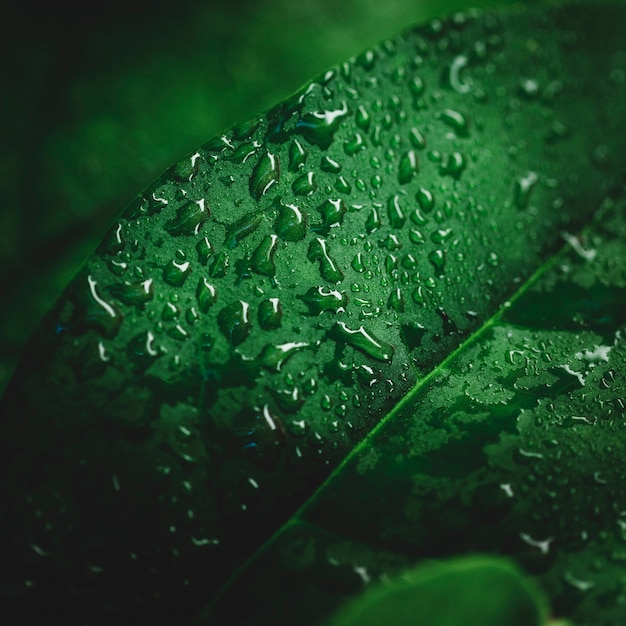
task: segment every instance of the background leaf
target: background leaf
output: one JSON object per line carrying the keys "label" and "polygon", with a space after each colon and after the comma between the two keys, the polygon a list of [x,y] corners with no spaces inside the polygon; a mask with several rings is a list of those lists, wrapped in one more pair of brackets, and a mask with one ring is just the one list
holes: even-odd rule
{"label": "background leaf", "polygon": [[[4,473],[15,478],[2,489],[8,541],[4,562],[11,564],[4,595],[30,611],[42,606],[69,617],[186,620],[283,523],[353,447],[420,378],[417,395],[444,370],[436,367],[468,334],[481,327],[481,338],[493,324],[481,325],[557,244],[561,229],[576,230],[610,192],[620,170],[622,97],[619,7],[567,9],[544,15],[519,12],[503,31],[496,15],[467,14],[391,41],[326,75],[262,117],[236,127],[175,166],[132,203],[41,325],[5,398]],[[294,532],[316,536],[295,518],[278,537]],[[306,619],[315,619],[337,601],[320,601]],[[235,624],[242,605],[224,612]],[[273,620],[285,608],[275,607],[262,615]]]}
{"label": "background leaf", "polygon": [[546,617],[545,602],[539,593],[516,568],[504,559],[473,557],[445,561],[437,564],[423,565],[404,573],[399,579],[369,590],[334,616],[327,626],[377,626],[381,624],[392,626],[408,626],[427,623],[432,626],[458,626],[462,624],[473,624],[485,626],[543,626]]}

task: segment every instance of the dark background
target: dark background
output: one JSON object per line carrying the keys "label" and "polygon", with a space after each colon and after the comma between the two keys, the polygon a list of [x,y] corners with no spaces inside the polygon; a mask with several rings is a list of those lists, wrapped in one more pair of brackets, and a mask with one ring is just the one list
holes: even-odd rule
{"label": "dark background", "polygon": [[73,2],[23,2],[3,11],[0,45],[2,73],[0,103],[0,392],[4,388],[29,334],[117,215],[133,197],[166,168],[227,127],[273,105],[329,67],[414,24],[470,6],[511,4],[510,0],[479,2],[466,0],[178,0],[174,2],[135,0],[94,1],[80,5]]}

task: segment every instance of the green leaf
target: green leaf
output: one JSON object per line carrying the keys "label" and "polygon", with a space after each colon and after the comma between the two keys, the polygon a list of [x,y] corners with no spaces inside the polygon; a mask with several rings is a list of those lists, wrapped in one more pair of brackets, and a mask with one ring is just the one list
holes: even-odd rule
{"label": "green leaf", "polygon": [[[472,552],[507,553],[545,586],[558,615],[611,621],[620,607],[622,446],[621,334],[624,319],[623,108],[625,94],[622,5],[575,5],[532,11],[472,12],[414,29],[330,71],[267,113],[227,131],[170,169],[128,206],[34,334],[2,402],[3,601],[27,622],[51,614],[70,623],[188,623],[269,624],[317,624],[366,582],[429,558]],[[558,255],[564,234],[579,256]],[[572,236],[599,214],[584,239]]]}
{"label": "green leaf", "polygon": [[408,626],[422,624],[433,626],[458,626],[462,624],[489,626],[543,626],[546,617],[545,600],[527,578],[506,560],[489,557],[466,557],[435,564],[421,565],[402,574],[397,580],[368,590],[361,596],[337,613],[327,626]]}

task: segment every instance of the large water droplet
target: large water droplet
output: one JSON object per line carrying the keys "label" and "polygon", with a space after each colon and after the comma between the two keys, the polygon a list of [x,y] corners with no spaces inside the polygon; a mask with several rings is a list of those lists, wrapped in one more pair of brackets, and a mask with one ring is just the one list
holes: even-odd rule
{"label": "large water droplet", "polygon": [[418,171],[419,167],[419,161],[417,155],[413,150],[409,150],[402,155],[400,162],[398,174],[398,182],[401,184],[406,184],[410,182]]}
{"label": "large water droplet", "polygon": [[394,347],[386,342],[376,337],[372,332],[367,330],[362,326],[355,330],[351,329],[343,322],[337,322],[333,327],[330,333],[331,338],[349,345],[355,348],[374,359],[385,362],[391,362],[394,352]]}
{"label": "large water droplet", "polygon": [[295,195],[302,196],[309,196],[317,190],[318,186],[313,172],[308,172],[303,174],[294,180],[292,184],[292,190]]}
{"label": "large water droplet", "polygon": [[297,123],[295,127],[296,132],[303,136],[311,143],[318,146],[322,149],[327,149],[331,144],[342,119],[348,115],[348,110],[347,103],[344,101],[341,108],[329,111],[318,111],[305,114]]}
{"label": "large water droplet", "polygon": [[278,345],[270,344],[266,345],[262,350],[260,354],[257,358],[259,365],[273,371],[279,372],[286,361],[294,354],[309,346],[309,343],[303,342],[290,342]]}
{"label": "large water droplet", "polygon": [[256,230],[260,224],[263,218],[263,214],[260,211],[248,213],[234,223],[226,227],[225,246],[230,249],[234,248],[246,237]]}
{"label": "large water droplet", "polygon": [[274,260],[274,256],[277,249],[278,239],[277,235],[272,234],[265,237],[253,253],[250,262],[250,268],[257,273],[263,275],[271,277],[275,275],[276,271]]}
{"label": "large water droplet", "polygon": [[249,318],[249,304],[243,301],[236,301],[225,307],[218,314],[217,319],[219,327],[224,336],[235,346],[243,342],[247,337],[251,329],[251,324]]}
{"label": "large water droplet", "polygon": [[347,211],[347,208],[344,202],[340,199],[333,200],[329,199],[317,208],[321,215],[322,223],[313,227],[312,230],[326,235],[329,233],[331,227],[341,224]]}
{"label": "large water droplet", "polygon": [[280,168],[279,157],[273,154],[268,151],[262,155],[252,173],[249,183],[250,193],[255,200],[259,200],[269,189],[273,185],[279,182],[280,174]]}
{"label": "large water droplet", "polygon": [[344,277],[343,273],[339,268],[334,260],[330,256],[326,240],[319,238],[315,238],[309,245],[307,257],[311,262],[319,262],[320,273],[323,279],[334,283],[340,282]]}
{"label": "large water droplet", "polygon": [[199,280],[196,292],[196,296],[199,308],[201,312],[206,313],[215,302],[217,298],[217,289],[209,282],[207,278],[203,277]]}
{"label": "large water droplet", "polygon": [[278,208],[279,212],[274,225],[275,233],[284,241],[300,241],[306,236],[307,228],[307,214],[301,210],[298,206],[292,204],[286,205],[279,203]]}
{"label": "large water droplet", "polygon": [[185,256],[182,251],[178,251],[176,258],[166,265],[163,270],[163,280],[168,284],[172,286],[179,287],[183,285],[192,271],[190,262],[185,260]]}
{"label": "large water droplet", "polygon": [[387,204],[387,211],[389,220],[392,227],[397,229],[402,228],[406,220],[404,213],[400,204],[400,195],[395,194],[389,198]]}
{"label": "large water droplet", "polygon": [[290,143],[289,150],[289,164],[288,169],[293,172],[297,171],[305,162],[308,156],[308,151],[306,151],[298,140],[294,140]]}
{"label": "large water droplet", "polygon": [[202,225],[208,220],[210,213],[208,208],[205,203],[204,199],[196,201],[189,201],[182,205],[177,211],[176,216],[165,224],[165,228],[169,234],[174,236],[185,235],[197,235]]}
{"label": "large water droplet", "polygon": [[144,304],[154,298],[153,279],[148,279],[141,282],[125,282],[112,285],[109,287],[109,291],[113,297],[125,304],[131,306]]}
{"label": "large water droplet", "polygon": [[309,309],[309,313],[316,316],[325,311],[332,313],[336,313],[345,309],[348,302],[348,296],[343,292],[329,289],[327,290],[320,286],[311,288],[303,295],[296,296],[306,304]]}
{"label": "large water droplet", "polygon": [[265,330],[272,330],[280,327],[282,318],[282,307],[278,298],[270,298],[262,301],[259,305],[257,315],[260,326]]}

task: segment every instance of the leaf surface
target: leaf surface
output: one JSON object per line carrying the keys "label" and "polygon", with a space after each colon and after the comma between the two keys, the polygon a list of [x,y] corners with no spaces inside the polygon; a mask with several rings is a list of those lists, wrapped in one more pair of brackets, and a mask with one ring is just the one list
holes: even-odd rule
{"label": "leaf surface", "polygon": [[[314,623],[355,587],[353,574],[320,600],[319,581],[299,587],[294,569],[309,577],[326,541],[341,541],[372,558],[380,573],[429,555],[422,537],[439,530],[440,509],[421,514],[429,489],[462,497],[465,487],[447,477],[442,486],[415,484],[413,464],[396,482],[380,468],[402,457],[450,470],[439,448],[452,439],[459,458],[453,478],[487,472],[481,450],[537,408],[532,402],[511,404],[515,395],[498,376],[502,345],[508,345],[515,365],[523,337],[501,338],[495,313],[562,244],[562,232],[576,233],[616,191],[624,154],[623,7],[608,4],[505,13],[469,13],[412,30],[334,69],[267,113],[230,130],[172,168],[132,202],[35,333],[3,401],[2,451],[5,597],[30,617],[43,608],[72,622],[120,620],[185,624],[238,571],[237,578],[200,619],[246,624],[259,609],[267,623],[290,623],[290,606],[299,624]],[[527,377],[540,376],[539,392],[527,381],[533,401],[553,382],[555,393],[584,376],[572,361],[543,370],[533,362]],[[496,549],[473,531],[471,548],[461,541],[461,529],[473,528],[474,519],[453,511],[449,531],[451,550]],[[526,502],[504,526],[501,550],[513,553],[518,521],[540,514]],[[607,295],[601,288],[589,306],[615,308],[608,332],[615,334],[620,322],[621,285]],[[458,403],[475,402],[473,427],[440,426]],[[373,483],[363,488],[351,468],[363,455]],[[579,351],[594,354],[596,335],[585,335]],[[273,541],[243,571],[238,569],[274,533]],[[533,337],[528,352],[532,357],[547,339]],[[233,593],[258,598],[252,603],[232,603]],[[461,359],[457,377],[446,373],[454,359]],[[578,317],[557,318],[567,331]],[[293,555],[297,564],[285,565],[279,554]],[[406,543],[407,526],[421,539]],[[471,432],[471,446],[456,431]],[[317,488],[315,499],[293,516]],[[543,540],[524,526],[532,542]],[[418,446],[403,453],[402,442]]]}

